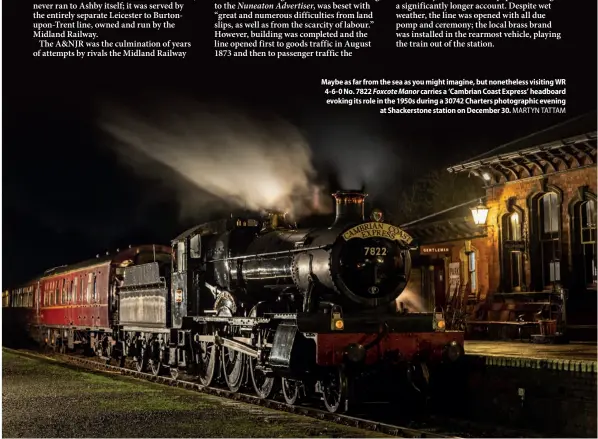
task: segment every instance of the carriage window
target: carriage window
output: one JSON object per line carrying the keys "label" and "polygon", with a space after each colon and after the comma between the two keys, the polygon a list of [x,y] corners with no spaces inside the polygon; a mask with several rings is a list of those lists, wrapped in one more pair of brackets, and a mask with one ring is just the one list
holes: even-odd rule
{"label": "carriage window", "polygon": [[200,258],[201,256],[201,251],[200,236],[199,234],[194,236],[190,239],[190,257],[194,259]]}
{"label": "carriage window", "polygon": [[94,302],[94,304],[97,300],[97,276],[94,272],[93,276],[92,293],[92,302]]}
{"label": "carriage window", "polygon": [[93,286],[93,273],[89,273],[87,277],[87,282],[86,301],[87,303],[91,303],[92,292],[91,290]]}
{"label": "carriage window", "polygon": [[64,279],[62,281],[62,293],[61,302],[62,304],[66,304],[67,302],[67,281],[68,280]]}
{"label": "carriage window", "polygon": [[181,241],[177,243],[177,270],[178,272],[182,272],[186,271],[186,263],[185,242]]}
{"label": "carriage window", "polygon": [[78,281],[78,277],[74,277],[72,284],[72,298],[73,302],[76,302],[77,300],[77,291]]}

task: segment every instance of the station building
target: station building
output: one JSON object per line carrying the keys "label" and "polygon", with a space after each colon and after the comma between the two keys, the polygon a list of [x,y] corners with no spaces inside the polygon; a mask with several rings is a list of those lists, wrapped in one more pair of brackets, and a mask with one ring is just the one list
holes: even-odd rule
{"label": "station building", "polygon": [[506,338],[524,338],[541,341],[556,337],[575,340],[596,340],[597,290],[596,221],[597,203],[597,153],[596,112],[570,120],[524,138],[501,146],[481,155],[447,168],[450,173],[464,173],[477,177],[471,183],[484,185],[486,195],[480,200],[475,200],[441,214],[402,225],[420,244],[414,259],[415,272],[410,285],[435,296],[435,304],[452,313],[453,323],[466,327],[469,337]]}

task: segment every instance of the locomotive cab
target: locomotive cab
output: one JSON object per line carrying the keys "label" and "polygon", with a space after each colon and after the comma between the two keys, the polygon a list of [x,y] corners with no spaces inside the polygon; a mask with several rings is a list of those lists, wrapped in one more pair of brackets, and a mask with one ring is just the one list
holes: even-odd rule
{"label": "locomotive cab", "polygon": [[223,291],[217,287],[230,287],[232,279],[229,273],[231,265],[229,258],[245,250],[250,241],[259,233],[262,222],[247,215],[232,216],[228,219],[201,224],[184,232],[172,241],[173,253],[172,269],[171,304],[173,324],[176,329],[182,327],[184,317],[216,312],[215,306]]}
{"label": "locomotive cab", "polygon": [[202,271],[201,254],[202,246],[201,231],[197,226],[180,235],[172,241],[173,253],[171,275],[171,308],[173,327],[180,328],[182,325],[183,318],[189,315],[197,315],[201,309],[200,296],[195,279],[199,277]]}

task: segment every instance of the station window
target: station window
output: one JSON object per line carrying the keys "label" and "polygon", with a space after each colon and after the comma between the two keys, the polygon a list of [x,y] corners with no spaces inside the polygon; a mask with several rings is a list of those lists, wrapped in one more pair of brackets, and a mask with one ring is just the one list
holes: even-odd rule
{"label": "station window", "polygon": [[590,200],[580,204],[579,209],[580,211],[578,216],[580,222],[579,227],[583,258],[583,269],[584,283],[595,288],[597,283],[597,252],[596,247],[597,225],[597,218],[596,201]]}
{"label": "station window", "polygon": [[541,237],[540,235],[542,268],[544,288],[560,281],[561,277],[559,234],[560,229],[559,218],[559,210],[558,197],[556,193],[552,192],[544,195],[539,200],[540,223]]}
{"label": "station window", "polygon": [[478,263],[478,250],[469,244],[465,246],[461,249],[459,257],[461,262],[462,284],[469,286],[469,294],[476,295],[479,289],[478,280],[477,261]]}
{"label": "station window", "polygon": [[477,293],[478,288],[477,281],[477,263],[476,252],[472,252],[469,256],[469,268],[468,268],[471,284],[471,292],[473,293]]}

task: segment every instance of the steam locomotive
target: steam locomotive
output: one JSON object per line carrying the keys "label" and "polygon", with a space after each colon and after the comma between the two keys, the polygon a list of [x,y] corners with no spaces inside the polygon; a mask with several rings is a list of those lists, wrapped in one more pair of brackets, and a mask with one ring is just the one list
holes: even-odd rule
{"label": "steam locomotive", "polygon": [[[107,360],[131,358],[139,371],[147,370],[157,375],[167,371],[176,379],[181,371],[196,376],[203,385],[225,384],[234,393],[248,383],[262,399],[272,397],[280,389],[287,404],[295,404],[305,398],[320,396],[330,413],[349,410],[349,400],[358,400],[355,389],[374,372],[406,377],[418,391],[426,388],[435,370],[458,361],[463,355],[463,332],[446,331],[442,312],[416,313],[407,311],[398,298],[409,280],[411,236],[399,228],[383,221],[380,211],[373,211],[370,221],[364,221],[364,193],[357,191],[335,192],[336,218],[329,227],[299,229],[280,212],[272,211],[265,216],[234,217],[195,226],[172,240],[172,249],[140,247],[104,260],[102,280],[91,285],[90,263],[56,270],[35,281],[37,317],[31,327],[39,341],[61,349],[85,346]],[[90,319],[74,321],[80,289],[90,301]],[[43,320],[56,306],[55,294],[66,298],[63,322]],[[72,291],[78,270],[82,272],[79,290]]]}

